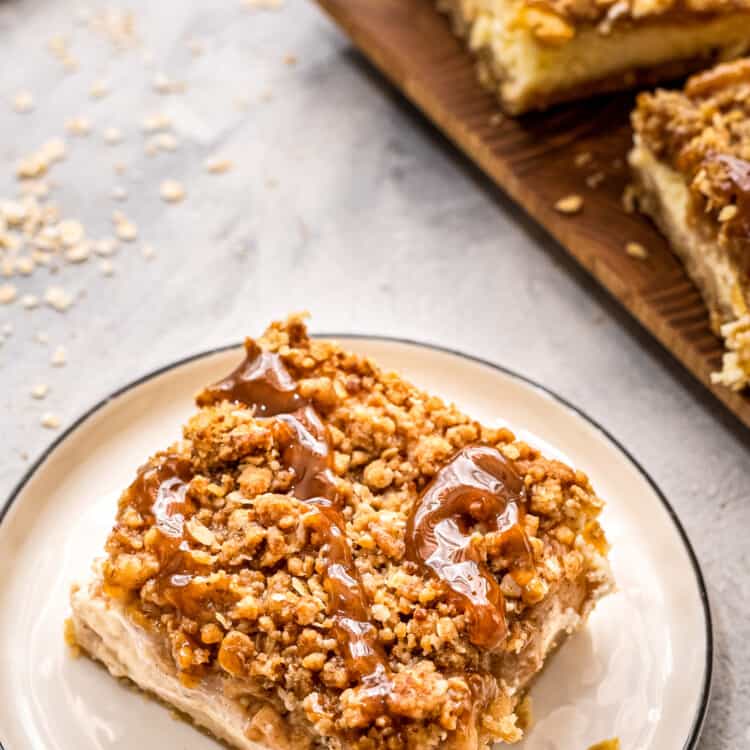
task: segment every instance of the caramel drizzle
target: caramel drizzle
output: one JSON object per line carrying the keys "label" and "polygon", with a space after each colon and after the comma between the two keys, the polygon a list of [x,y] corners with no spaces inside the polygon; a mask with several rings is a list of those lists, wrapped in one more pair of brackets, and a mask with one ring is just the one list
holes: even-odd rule
{"label": "caramel drizzle", "polygon": [[485,563],[473,540],[474,530],[479,529],[502,533],[501,543],[517,571],[533,569],[533,560],[528,542],[521,526],[525,504],[525,488],[522,480],[511,463],[496,449],[483,446],[470,446],[460,451],[436,475],[422,493],[414,508],[407,524],[406,541],[407,556],[446,585],[449,597],[467,613],[469,640],[476,645],[491,650],[501,645],[507,634],[504,598],[497,580]]}
{"label": "caramel drizzle", "polygon": [[154,526],[160,536],[153,548],[160,563],[159,573],[155,578],[156,589],[167,602],[188,616],[197,616],[203,608],[189,593],[194,574],[200,573],[201,566],[197,565],[190,553],[190,546],[184,532],[185,519],[197,509],[186,495],[192,472],[189,461],[179,456],[167,454],[142,467],[135,480],[127,490],[127,498],[145,518],[152,517]]}
{"label": "caramel drizzle", "polygon": [[254,409],[260,417],[273,417],[273,427],[281,452],[281,461],[294,475],[292,490],[295,497],[303,501],[311,508],[306,521],[324,540],[324,584],[329,596],[329,615],[333,618],[334,634],[342,650],[345,663],[350,674],[360,681],[367,697],[382,703],[389,691],[390,683],[386,658],[378,641],[376,629],[370,621],[367,599],[346,537],[341,498],[336,488],[328,431],[310,402],[298,393],[296,383],[277,354],[263,351],[253,342],[247,341],[245,361],[228,376],[203,392],[197,399],[200,406],[227,399],[239,402]]}
{"label": "caramel drizzle", "polygon": [[260,417],[271,417],[281,414],[290,414],[307,405],[307,401],[299,395],[296,383],[276,353],[262,351],[255,342],[248,339],[245,344],[246,356],[242,363],[225,378],[204,390],[196,399],[198,406],[205,406],[225,400],[242,403],[255,408],[256,415]]}

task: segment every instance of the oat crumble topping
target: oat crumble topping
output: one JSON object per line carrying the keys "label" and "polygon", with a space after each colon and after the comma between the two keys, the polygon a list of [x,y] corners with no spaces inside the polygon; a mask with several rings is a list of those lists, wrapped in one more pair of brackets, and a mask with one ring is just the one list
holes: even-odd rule
{"label": "oat crumble topping", "polygon": [[[603,506],[584,473],[544,457],[505,428],[486,428],[443,401],[327,341],[310,339],[301,315],[271,325],[257,341],[248,340],[246,370],[266,357],[280,363],[274,393],[290,405],[257,410],[240,400],[236,390],[211,387],[198,396],[199,409],[183,428],[183,440],[151,458],[122,496],[102,566],[103,594],[124,604],[134,622],[166,641],[170,659],[186,684],[219,675],[227,694],[266,702],[261,716],[248,717],[247,737],[268,740],[260,726],[270,722],[290,743],[302,747],[366,749],[480,748],[495,740],[516,741],[522,736],[515,709],[524,684],[515,684],[553,598],[579,587],[578,600],[567,604],[584,616],[609,586],[606,539],[596,519]],[[515,522],[533,564],[520,576],[502,533],[479,521],[460,520],[472,560],[480,561],[500,593],[507,632],[487,649],[472,634],[472,612],[447,590],[445,580],[417,565],[407,543],[409,520],[424,491],[457,454],[478,445],[518,473],[524,505]],[[335,599],[354,595],[361,597],[373,658],[388,675],[388,691],[375,694],[342,640]],[[323,433],[328,447],[326,471],[308,475],[294,457],[301,444],[318,451]],[[301,443],[289,443],[290,410],[304,404],[315,413],[300,420],[311,432]],[[345,590],[336,587],[330,568],[333,543],[339,544],[339,564],[347,569]],[[330,521],[325,498],[335,496],[340,508],[339,520]],[[470,517],[486,519],[473,504],[469,506]],[[318,418],[323,432],[315,432],[310,421]],[[331,523],[340,531],[337,543],[331,535]]]}
{"label": "oat crumble topping", "polygon": [[718,222],[720,240],[741,239],[750,243],[750,58],[725,64],[691,78],[683,91],[658,90],[654,93],[640,94],[633,118],[634,128],[642,142],[656,157],[684,175],[689,184],[696,216],[707,215]]}

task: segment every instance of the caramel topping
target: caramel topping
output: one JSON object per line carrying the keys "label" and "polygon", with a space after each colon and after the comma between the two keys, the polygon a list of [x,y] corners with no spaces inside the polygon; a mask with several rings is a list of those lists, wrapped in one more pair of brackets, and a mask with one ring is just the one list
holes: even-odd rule
{"label": "caramel topping", "polygon": [[328,431],[312,405],[298,393],[296,383],[277,354],[263,351],[254,343],[248,341],[245,361],[226,378],[202,393],[198,399],[199,405],[225,399],[238,401],[254,407],[261,417],[273,417],[274,430],[281,449],[282,463],[294,473],[292,491],[295,497],[309,504],[311,509],[306,521],[323,540],[324,584],[329,596],[329,615],[333,618],[335,636],[343,652],[343,657],[350,674],[364,686],[368,698],[375,702],[373,710],[382,709],[390,684],[385,656],[378,642],[376,629],[370,621],[367,599],[346,536],[334,474]]}
{"label": "caramel topping", "polygon": [[189,462],[177,456],[168,455],[141,468],[137,477],[127,491],[128,500],[145,516],[152,516],[159,538],[152,548],[160,561],[160,572],[155,581],[157,589],[164,599],[188,616],[196,615],[201,609],[200,603],[190,596],[190,587],[194,574],[200,572],[201,566],[197,565],[190,553],[191,549],[185,534],[185,524],[187,517],[195,511],[194,505],[187,497],[187,490],[192,474]]}
{"label": "caramel topping", "polygon": [[369,618],[367,602],[343,528],[343,519],[338,511],[324,498],[312,498],[307,501],[312,507],[308,523],[325,538],[325,587],[329,596],[329,613],[333,616],[336,639],[344,646],[344,659],[349,671],[369,687],[375,687],[374,683],[383,682],[387,674],[384,655],[377,640],[377,633]]}
{"label": "caramel topping", "polygon": [[185,497],[185,489],[192,476],[188,460],[175,456],[167,455],[159,458],[157,462],[147,464],[140,469],[136,478],[126,492],[127,500],[144,516],[153,516],[159,530],[171,537],[181,537],[184,513],[187,509]]}
{"label": "caramel topping", "polygon": [[288,414],[304,406],[307,402],[298,394],[296,383],[284,366],[277,354],[263,351],[255,342],[248,340],[246,344],[246,358],[236,369],[225,378],[204,390],[196,399],[199,406],[204,406],[224,400],[240,402],[255,408],[257,416],[270,417],[280,414]]}
{"label": "caramel topping", "polygon": [[293,494],[300,499],[325,498],[338,505],[335,481],[331,468],[332,462],[327,430],[313,407],[307,405],[291,414],[282,414],[277,417],[277,436],[282,448],[282,459],[284,464],[294,472]]}
{"label": "caramel topping", "polygon": [[529,544],[520,525],[525,505],[525,488],[522,480],[510,462],[496,449],[482,446],[470,446],[457,453],[449,463],[440,470],[421,495],[409,519],[406,538],[408,556],[446,584],[450,597],[467,612],[469,640],[474,644],[487,649],[497,648],[503,641],[507,633],[504,598],[495,577],[482,560],[482,554],[474,542],[475,530],[498,532],[502,535],[501,542],[517,570],[528,569],[533,565]]}

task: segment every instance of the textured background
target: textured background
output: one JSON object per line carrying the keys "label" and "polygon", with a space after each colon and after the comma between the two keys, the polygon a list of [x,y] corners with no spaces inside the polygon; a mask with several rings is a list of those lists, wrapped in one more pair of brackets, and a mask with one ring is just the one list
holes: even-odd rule
{"label": "textured background", "polygon": [[[84,23],[86,15],[72,2],[0,1],[0,197],[16,195],[14,164],[52,136],[64,136],[66,118],[86,115],[94,128],[87,138],[66,137],[69,158],[52,170],[53,196],[66,216],[80,219],[96,239],[111,234],[110,212],[120,208],[140,227],[139,242],[125,246],[111,259],[116,274],[104,278],[98,260],[8,280],[22,293],[42,294],[52,282],[79,296],[65,314],[46,307],[26,311],[17,303],[0,307],[0,328],[9,322],[13,329],[0,349],[0,499],[56,434],[38,423],[43,412],[55,412],[64,426],[117,386],[178,357],[238,339],[291,310],[310,309],[313,330],[387,334],[438,343],[497,361],[549,386],[578,405],[624,442],[660,485],[681,516],[704,567],[714,605],[718,646],[716,689],[701,749],[750,747],[747,643],[750,636],[747,529],[750,525],[750,435],[660,349],[552,243],[381,81],[310,1],[289,0],[281,11],[255,11],[237,0],[203,3],[175,0],[121,4],[134,10],[141,47],[119,53]],[[180,149],[150,157],[144,153],[143,117],[160,111],[172,117]],[[47,49],[49,38],[66,34],[80,70],[68,75]],[[159,197],[159,182],[167,177],[182,182],[188,195],[179,205],[166,205]],[[150,83],[160,71],[187,84],[185,94],[159,95]],[[215,153],[233,159],[235,169],[224,175],[207,175],[202,162]],[[10,101],[23,88],[35,96],[34,112],[15,114]],[[101,135],[105,127],[120,127],[126,138],[120,146],[106,146]],[[93,81],[104,77],[112,93],[96,102],[88,95]],[[49,355],[58,344],[67,347],[68,365],[52,369]],[[52,389],[44,402],[31,400],[28,387],[41,381]],[[115,185],[127,189],[128,200],[119,204],[109,195]],[[140,253],[142,242],[152,243],[157,255],[149,262]],[[205,50],[196,58],[187,45],[198,39]],[[127,163],[125,175],[115,175],[114,162]],[[34,339],[40,330],[50,337],[46,346]]]}

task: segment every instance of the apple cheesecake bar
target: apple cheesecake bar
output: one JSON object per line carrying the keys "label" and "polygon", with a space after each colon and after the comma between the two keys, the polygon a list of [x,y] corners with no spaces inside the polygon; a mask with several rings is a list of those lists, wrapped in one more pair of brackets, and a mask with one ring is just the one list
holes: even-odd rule
{"label": "apple cheesecake bar", "polygon": [[331,342],[309,338],[303,318],[294,315],[245,345],[245,359],[225,378],[202,391],[180,441],[150,457],[120,498],[115,523],[90,579],[73,585],[70,635],[85,652],[175,708],[231,746],[242,749],[415,750],[484,748],[496,740],[515,742],[523,736],[526,689],[552,649],[582,625],[598,599],[611,589],[606,538],[597,520],[603,505],[583,472],[546,458],[507,429],[482,426],[450,405]]}
{"label": "apple cheesecake bar", "polygon": [[750,50],[750,0],[437,0],[438,7],[451,16],[454,27],[477,56],[479,77],[484,84],[498,93],[504,109],[514,115],[560,102],[609,91],[658,82],[705,67],[717,61],[735,58]]}
{"label": "apple cheesecake bar", "polygon": [[713,375],[714,381],[739,391],[750,383],[750,58],[722,65],[691,78],[682,91],[661,90],[640,95],[632,118],[635,134],[630,160],[634,175],[637,202],[641,210],[652,218],[669,240],[705,299],[714,331],[724,339],[727,348],[722,371]]}

